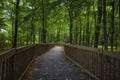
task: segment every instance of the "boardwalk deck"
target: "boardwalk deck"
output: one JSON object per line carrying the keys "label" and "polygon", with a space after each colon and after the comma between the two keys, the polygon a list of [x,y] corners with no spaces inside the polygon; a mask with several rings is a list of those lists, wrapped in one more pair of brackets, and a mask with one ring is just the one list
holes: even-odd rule
{"label": "boardwalk deck", "polygon": [[26,79],[24,80],[95,80],[91,77],[83,70],[74,65],[73,63],[66,59],[62,53],[63,53],[62,51],[62,47],[56,46],[56,47],[51,49],[51,50],[39,57],[37,59],[33,67],[29,72],[27,75]]}

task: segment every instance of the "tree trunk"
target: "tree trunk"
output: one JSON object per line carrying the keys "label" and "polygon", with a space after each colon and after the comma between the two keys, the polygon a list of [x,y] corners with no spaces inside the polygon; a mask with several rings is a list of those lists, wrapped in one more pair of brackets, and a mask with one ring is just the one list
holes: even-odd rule
{"label": "tree trunk", "polygon": [[39,28],[39,42],[37,43],[41,43],[42,41],[42,32]]}
{"label": "tree trunk", "polygon": [[69,27],[70,31],[69,35],[70,37],[70,44],[72,44],[72,36],[73,38],[72,33],[73,23],[71,9],[69,12],[69,16],[70,28]]}
{"label": "tree trunk", "polygon": [[57,42],[60,42],[60,28],[58,28],[57,31]]}
{"label": "tree trunk", "polygon": [[[77,45],[78,42],[78,28],[76,24],[76,31],[75,31],[75,44]],[[77,24],[77,23],[76,23]]]}
{"label": "tree trunk", "polygon": [[11,42],[11,47],[13,47],[14,39],[14,21],[12,19],[12,35],[11,39],[12,37]]}
{"label": "tree trunk", "polygon": [[83,34],[82,45],[85,46],[85,31],[83,31]]}
{"label": "tree trunk", "polygon": [[[102,0],[98,0],[98,14],[97,21],[97,25],[95,25],[95,38],[94,47],[97,48],[98,48],[99,42],[100,30],[102,17]],[[96,19],[96,18],[95,17],[95,19]]]}
{"label": "tree trunk", "polygon": [[81,21],[81,15],[80,18],[80,25],[79,32],[80,30],[79,35],[79,45],[81,45],[82,37],[82,28],[81,24],[82,26]]}
{"label": "tree trunk", "polygon": [[[120,0],[119,1],[119,9],[118,7],[119,11],[119,20],[118,31],[120,31]],[[117,38],[118,36],[118,44],[116,43],[118,45],[119,51],[120,53],[120,41],[119,43],[120,39],[120,35],[118,34]]]}
{"label": "tree trunk", "polygon": [[45,22],[45,11],[44,4],[44,0],[42,0],[42,20],[43,32],[42,37],[43,41],[42,39],[43,43],[46,43],[46,35]]}
{"label": "tree trunk", "polygon": [[89,7],[88,5],[87,12],[87,21],[86,34],[86,46],[89,46],[90,42],[90,32],[89,19],[89,15],[90,17],[89,12]]}
{"label": "tree trunk", "polygon": [[18,18],[19,10],[19,6],[20,0],[16,0],[16,9],[15,13],[16,11],[15,18],[15,26],[14,30],[15,28],[14,35],[13,43],[12,47],[15,48],[17,47],[17,42],[18,30]]}
{"label": "tree trunk", "polygon": [[34,44],[35,44],[35,31],[34,20],[34,16],[33,14],[31,21],[31,43]]}
{"label": "tree trunk", "polygon": [[111,20],[111,51],[113,51],[114,44],[114,40],[113,42],[114,38],[114,8],[115,10],[114,5],[114,0],[111,4],[112,9]]}
{"label": "tree trunk", "polygon": [[107,33],[106,20],[106,0],[103,0],[103,23],[104,35],[104,46],[105,50],[108,50],[108,46]]}
{"label": "tree trunk", "polygon": [[72,37],[73,39],[72,31],[73,25],[73,21],[72,17],[73,19],[72,8],[72,2],[68,1],[67,0],[68,4],[67,2],[68,6],[68,10],[69,16],[69,40],[70,38],[69,43],[72,44]]}
{"label": "tree trunk", "polygon": [[29,34],[27,29],[27,34],[26,41],[26,45],[30,44],[29,43]]}

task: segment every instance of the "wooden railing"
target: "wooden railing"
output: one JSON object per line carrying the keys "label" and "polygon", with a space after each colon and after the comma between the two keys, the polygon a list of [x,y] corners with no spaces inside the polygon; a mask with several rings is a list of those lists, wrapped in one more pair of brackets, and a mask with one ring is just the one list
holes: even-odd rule
{"label": "wooden railing", "polygon": [[16,49],[12,49],[8,51],[3,53],[4,54],[0,54],[0,80],[22,80],[22,78],[26,72],[32,64],[36,58],[36,57],[40,55],[51,48],[54,47],[54,44],[42,44],[38,45],[40,44],[37,45],[29,46]]}
{"label": "wooden railing", "polygon": [[70,45],[64,45],[64,47],[65,55],[70,59],[74,61],[78,66],[82,66],[82,68],[83,68],[87,71],[93,76],[97,79],[100,80],[120,80],[120,57],[111,55],[110,53],[109,55],[109,52],[93,48],[76,46]]}

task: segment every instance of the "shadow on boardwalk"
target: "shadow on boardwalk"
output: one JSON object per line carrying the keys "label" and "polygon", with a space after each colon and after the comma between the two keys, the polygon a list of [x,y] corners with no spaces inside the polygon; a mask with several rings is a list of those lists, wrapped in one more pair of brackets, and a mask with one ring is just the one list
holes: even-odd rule
{"label": "shadow on boardwalk", "polygon": [[53,48],[49,51],[41,56],[37,58],[36,62],[33,67],[31,71],[29,71],[25,80],[94,80],[94,79],[84,72],[85,71],[77,67],[71,62],[67,60],[64,56],[62,51],[62,47],[56,46],[57,47]]}

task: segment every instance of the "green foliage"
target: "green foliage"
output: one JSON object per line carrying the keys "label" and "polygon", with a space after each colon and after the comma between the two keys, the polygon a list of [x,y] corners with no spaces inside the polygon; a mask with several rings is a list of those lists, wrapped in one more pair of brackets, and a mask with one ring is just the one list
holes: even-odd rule
{"label": "green foliage", "polygon": [[6,40],[6,32],[2,32],[2,29],[0,32],[0,48],[5,48],[6,44],[5,42]]}
{"label": "green foliage", "polygon": [[[44,0],[44,10],[45,26],[46,32],[47,42],[61,42],[68,43],[69,41],[69,25],[70,25],[69,21],[69,17],[70,3],[71,5],[71,10],[73,22],[73,27],[72,31],[73,39],[73,44],[77,44],[81,45],[86,46],[88,41],[90,42],[88,46],[93,47],[95,38],[95,28],[97,24],[98,18],[98,6],[101,4],[98,4],[98,0]],[[42,0],[20,0],[20,6],[18,18],[19,18],[18,32],[18,45],[21,46],[37,43],[42,43],[43,28],[42,23],[43,18],[42,15]],[[0,47],[6,47],[5,43],[6,44],[10,44],[8,45],[11,46],[13,39],[14,29],[15,13],[15,0],[0,0],[0,29],[4,29],[7,30],[7,33],[0,32]],[[120,25],[119,12],[119,3],[118,5],[119,0],[115,0],[115,13],[114,18],[115,18],[114,22],[115,30],[115,34],[114,32],[115,38],[114,47],[116,46],[117,48],[120,44],[120,38],[119,34],[120,28],[119,23]],[[111,29],[111,17],[112,11],[111,13],[112,8],[111,7],[111,3],[112,1],[107,0],[107,7],[106,5],[107,15],[106,17],[107,21],[107,32],[109,45],[110,47],[110,34],[112,30]],[[103,40],[103,26],[101,21],[100,28],[99,44],[101,47]],[[85,39],[88,38],[90,39]]]}

